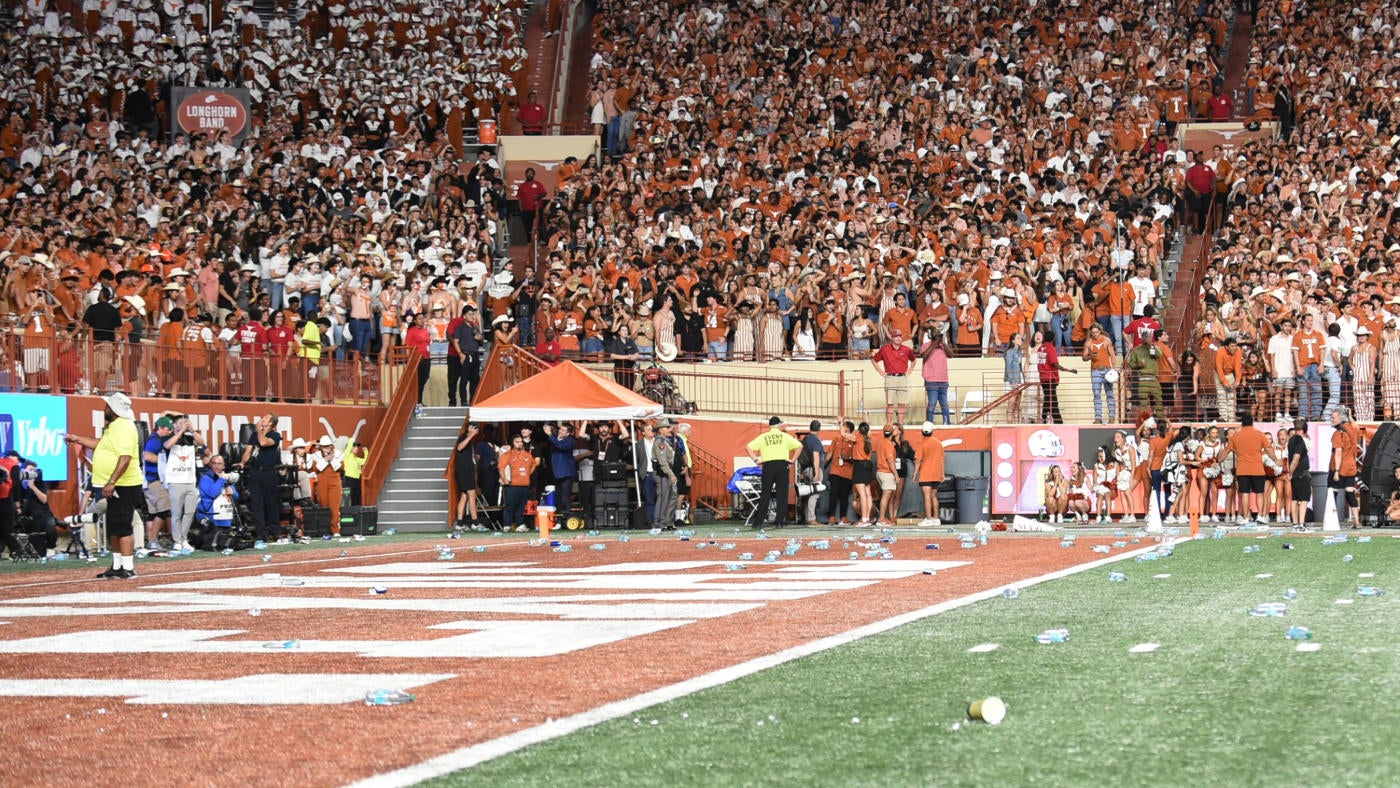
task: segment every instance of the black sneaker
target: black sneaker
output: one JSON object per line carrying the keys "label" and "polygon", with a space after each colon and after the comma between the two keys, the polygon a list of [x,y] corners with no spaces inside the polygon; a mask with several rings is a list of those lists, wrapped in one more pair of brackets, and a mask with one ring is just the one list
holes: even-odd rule
{"label": "black sneaker", "polygon": [[116,579],[132,579],[137,577],[137,573],[133,570],[122,569],[118,575],[116,575]]}
{"label": "black sneaker", "polygon": [[96,579],[112,579],[125,577],[122,573],[126,570],[116,568],[112,568],[96,575]]}

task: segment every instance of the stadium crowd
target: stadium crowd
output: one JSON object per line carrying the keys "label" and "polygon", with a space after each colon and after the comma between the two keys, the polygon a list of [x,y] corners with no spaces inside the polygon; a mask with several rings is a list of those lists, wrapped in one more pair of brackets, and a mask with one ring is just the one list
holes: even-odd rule
{"label": "stadium crowd", "polygon": [[[1206,282],[1203,317],[1175,387],[1215,402],[1255,403],[1252,389],[1218,395],[1215,349],[1241,323],[1272,323],[1313,303],[1318,331],[1341,323],[1341,379],[1350,382],[1352,330],[1322,305],[1373,300],[1381,314],[1400,304],[1380,265],[1398,253],[1389,220],[1394,182],[1390,10],[1357,17],[1344,2],[1260,11],[1246,112],[1279,118],[1284,136],[1227,160],[1217,149],[1193,161],[1173,137],[1177,122],[1236,114],[1220,75],[1232,9],[1225,3],[906,8],[885,1],[850,7],[771,2],[749,16],[699,2],[643,9],[604,3],[597,18],[591,106],[605,155],[560,167],[558,194],[539,210],[540,262],[517,277],[491,275],[509,195],[489,150],[458,167],[462,124],[505,113],[528,66],[520,47],[521,3],[302,4],[263,25],[247,4],[88,6],[77,21],[39,0],[19,9],[25,34],[6,39],[0,248],[5,308],[36,333],[86,324],[91,335],[155,344],[177,308],[192,328],[179,341],[211,353],[286,318],[285,342],[239,341],[243,353],[300,356],[308,322],[313,346],[348,359],[400,341],[419,317],[436,352],[458,355],[449,333],[477,312],[481,342],[508,341],[605,359],[621,334],[638,355],[698,360],[869,357],[883,345],[944,335],[954,356],[1043,346],[1096,359],[1098,325],[1114,366],[1138,344],[1127,327],[1150,317],[1163,257],[1176,229],[1196,227],[1192,172],[1230,203],[1223,242]],[[262,120],[246,141],[184,136],[165,143],[156,122],[172,84],[248,85]],[[105,307],[98,326],[82,319],[96,302]],[[1038,353],[1013,352],[1032,370]],[[151,364],[152,388],[170,389]],[[1371,339],[1384,357],[1384,326]]]}
{"label": "stadium crowd", "polygon": [[1194,327],[1191,389],[1204,407],[1197,413],[1231,420],[1236,412],[1250,412],[1256,419],[1323,418],[1340,406],[1352,407],[1361,421],[1400,416],[1400,218],[1400,69],[1396,66],[1394,30],[1400,23],[1400,9],[1343,2],[1263,5],[1255,30],[1246,85],[1258,95],[1257,106],[1280,119],[1280,134],[1273,140],[1245,145],[1225,167],[1233,172],[1228,211],[1204,279],[1200,316]]}
{"label": "stadium crowd", "polygon": [[[445,324],[474,302],[492,330],[503,317],[518,323],[517,341],[536,345],[553,326],[563,353],[597,345],[627,322],[643,358],[660,342],[695,358],[863,357],[925,317],[961,354],[997,353],[1034,327],[1065,349],[1097,321],[1120,329],[1153,300],[1157,267],[1178,212],[1182,157],[1161,127],[1211,110],[1205,99],[1218,72],[1227,10],[1222,2],[1191,9],[1062,7],[918,10],[922,45],[888,21],[904,11],[886,2],[809,18],[797,3],[770,4],[750,18],[698,4],[652,9],[601,9],[595,109],[611,156],[563,168],[564,185],[542,216],[546,258],[518,282],[486,280],[508,197],[491,154],[457,168],[461,125],[504,111],[523,70],[520,3],[306,4],[261,25],[248,5],[148,4],[119,9],[94,3],[76,20],[37,0],[20,9],[25,34],[6,40],[3,218],[7,312],[68,327],[103,293],[102,270],[121,273],[108,298],[148,341],[174,309],[211,316],[216,342],[228,316],[265,326],[297,294],[293,317],[327,321],[324,342],[344,352],[397,341],[410,314],[443,302],[445,319],[427,321],[433,341],[446,348]],[[196,135],[163,142],[158,121],[172,84],[249,86],[261,121],[244,142]],[[636,31],[663,34],[676,45],[650,64],[651,48],[632,43]],[[369,275],[368,337],[360,292]]]}
{"label": "stadium crowd", "polygon": [[[1178,219],[1187,160],[1170,133],[1180,121],[1212,113],[1229,10],[1222,2],[1190,6],[1057,4],[975,7],[869,3],[854,6],[773,2],[751,16],[700,3],[639,9],[605,4],[596,26],[591,119],[604,139],[604,160],[567,164],[558,198],[544,216],[545,249],[553,262],[601,261],[605,272],[657,271],[637,298],[635,284],[622,293],[624,312],[649,304],[654,318],[649,343],[673,343],[691,359],[863,356],[901,331],[911,344],[927,316],[964,355],[1001,353],[1013,334],[1040,330],[1062,350],[1083,341],[1089,325],[1102,321],[1123,348],[1121,329],[1155,298],[1158,267]],[[1142,269],[1146,282],[1123,286]]]}

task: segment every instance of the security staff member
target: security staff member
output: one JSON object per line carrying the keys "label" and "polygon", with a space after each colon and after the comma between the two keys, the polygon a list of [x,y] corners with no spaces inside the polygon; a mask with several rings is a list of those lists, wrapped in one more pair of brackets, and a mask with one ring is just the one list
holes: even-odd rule
{"label": "security staff member", "polygon": [[280,464],[282,436],[275,430],[276,416],[268,412],[257,421],[255,433],[245,443],[242,461],[249,483],[251,510],[257,541],[266,542],[280,535],[280,500],[278,492],[278,468]]}
{"label": "security staff member", "polygon": [[105,397],[104,415],[106,423],[100,439],[68,434],[64,439],[69,445],[77,445],[92,451],[92,484],[95,493],[107,501],[106,522],[113,558],[113,567],[97,576],[101,579],[127,579],[136,577],[134,566],[134,539],[133,519],[144,502],[142,483],[143,477],[139,460],[141,446],[130,399],[125,394],[115,393]]}
{"label": "security staff member", "polygon": [[762,468],[760,496],[756,507],[757,523],[750,523],[760,527],[763,523],[770,501],[775,499],[778,503],[774,526],[781,527],[786,524],[789,501],[788,493],[791,461],[802,448],[802,443],[784,430],[782,421],[777,415],[769,419],[770,429],[750,442],[747,447],[750,457],[756,462],[760,462]]}
{"label": "security staff member", "polygon": [[352,448],[343,455],[343,472],[346,489],[349,493],[351,506],[362,506],[362,490],[361,483],[363,469],[367,461],[367,450],[365,446],[357,442],[353,442]]}

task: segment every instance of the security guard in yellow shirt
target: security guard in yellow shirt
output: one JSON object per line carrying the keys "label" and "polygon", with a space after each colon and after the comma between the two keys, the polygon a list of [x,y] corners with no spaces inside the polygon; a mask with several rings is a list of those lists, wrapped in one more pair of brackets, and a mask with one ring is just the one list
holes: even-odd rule
{"label": "security guard in yellow shirt", "polygon": [[366,447],[355,441],[343,458],[343,471],[346,488],[350,496],[350,502],[352,506],[362,506],[361,481],[363,469],[368,459]]}
{"label": "security guard in yellow shirt", "polygon": [[779,528],[786,524],[789,501],[790,464],[802,447],[802,443],[784,430],[782,420],[774,415],[769,421],[770,429],[750,442],[747,447],[750,457],[756,462],[760,462],[762,468],[760,497],[754,511],[749,518],[749,525],[756,527],[762,526],[771,501],[778,502],[774,525]]}

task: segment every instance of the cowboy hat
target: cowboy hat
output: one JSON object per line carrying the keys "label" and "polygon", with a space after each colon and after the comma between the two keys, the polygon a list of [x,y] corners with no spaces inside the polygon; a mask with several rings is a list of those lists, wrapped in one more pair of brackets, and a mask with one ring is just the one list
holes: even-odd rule
{"label": "cowboy hat", "polygon": [[103,398],[107,407],[110,408],[117,417],[129,419],[135,418],[130,398],[125,394],[118,392],[108,395]]}
{"label": "cowboy hat", "polygon": [[512,318],[506,314],[501,315],[497,316],[493,319],[492,324],[493,326],[502,324],[512,322]]}
{"label": "cowboy hat", "polygon": [[290,449],[294,450],[302,448],[306,448],[308,444],[303,438],[298,437],[294,439],[290,445]]}
{"label": "cowboy hat", "polygon": [[675,344],[670,342],[660,342],[656,348],[656,355],[658,359],[663,362],[669,362],[674,361],[678,354],[678,350]]}

